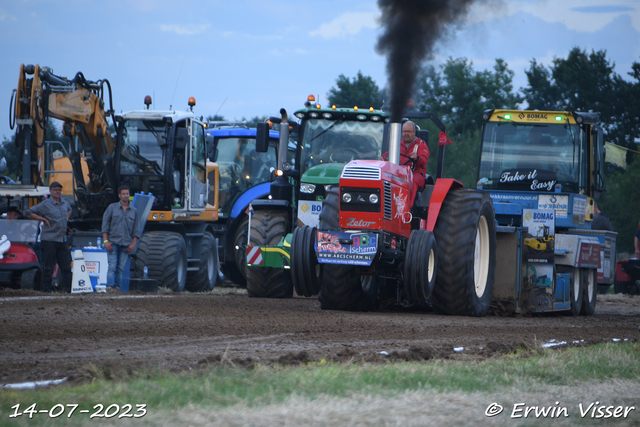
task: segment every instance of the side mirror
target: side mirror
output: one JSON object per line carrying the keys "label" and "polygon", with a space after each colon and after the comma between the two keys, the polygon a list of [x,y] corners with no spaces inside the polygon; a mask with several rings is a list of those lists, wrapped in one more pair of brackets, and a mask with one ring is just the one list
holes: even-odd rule
{"label": "side mirror", "polygon": [[162,148],[163,148],[169,145],[169,143],[165,134],[158,134],[156,137],[157,141],[157,145]]}
{"label": "side mirror", "polygon": [[263,122],[257,123],[256,136],[256,152],[268,152],[269,136],[269,127],[268,123]]}
{"label": "side mirror", "polygon": [[6,169],[7,165],[6,158],[4,157],[3,156],[1,160],[0,158],[0,173],[4,173]]}
{"label": "side mirror", "polygon": [[188,130],[187,128],[178,128],[176,131],[175,141],[174,145],[176,149],[184,149],[189,139]]}

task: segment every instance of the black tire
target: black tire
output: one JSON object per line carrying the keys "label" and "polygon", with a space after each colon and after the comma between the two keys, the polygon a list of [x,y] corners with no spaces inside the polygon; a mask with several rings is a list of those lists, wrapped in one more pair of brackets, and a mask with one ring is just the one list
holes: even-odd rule
{"label": "black tire", "polygon": [[135,258],[135,269],[136,277],[142,277],[144,266],[148,266],[148,276],[149,278],[158,280],[158,286],[168,288],[175,292],[182,292],[185,288],[187,277],[187,252],[185,240],[179,233],[162,231],[150,231],[143,234],[138,247],[138,251]]}
{"label": "black tire", "polygon": [[580,314],[582,306],[583,294],[583,285],[581,281],[581,276],[580,269],[574,267],[571,272],[571,286],[570,291],[571,307],[569,313],[574,316],[576,316]]}
{"label": "black tire", "polygon": [[187,272],[187,279],[185,289],[192,292],[211,291],[215,286],[218,275],[218,262],[217,241],[211,233],[205,232],[202,239],[201,257],[198,271]]}
{"label": "black tire", "polygon": [[303,270],[305,267],[302,261],[302,256],[300,252],[304,250],[304,246],[303,244],[305,231],[304,227],[298,227],[294,230],[291,241],[290,257],[291,269],[290,269],[292,281],[296,294],[307,297],[311,296],[310,290],[307,287],[304,278]]}
{"label": "black tire", "polygon": [[446,314],[476,316],[486,316],[491,300],[495,276],[496,256],[496,233],[495,216],[491,198],[488,193],[473,189],[457,189],[449,192],[443,202],[434,230],[438,248],[437,278],[432,297],[432,303],[436,309]]}
{"label": "black tire", "polygon": [[[256,267],[246,268],[247,289],[249,297],[270,298],[288,298],[293,296],[293,287],[290,270],[278,268]],[[289,227],[288,213],[284,211],[259,210],[254,213],[251,220],[251,244],[255,246],[276,246],[286,234]],[[244,262],[246,265],[246,252],[244,255]]]}
{"label": "black tire", "polygon": [[580,315],[590,316],[595,313],[596,301],[598,287],[597,282],[597,269],[592,269],[580,268],[580,278],[583,290],[582,291],[582,303],[580,311]]}
{"label": "black tire", "polygon": [[[375,307],[376,295],[372,295],[374,290],[367,276],[360,276],[356,274],[353,266],[324,264],[320,287],[319,300],[323,309],[354,311],[368,311]],[[319,217],[319,230],[339,230],[339,186],[332,186],[328,192],[323,203],[323,207]],[[363,289],[363,285],[368,286],[368,293]]]}
{"label": "black tire", "polygon": [[291,276],[296,293],[301,296],[310,297],[318,294],[320,289],[320,283],[322,275],[323,266],[318,263],[314,248],[316,229],[305,225],[297,228],[294,231],[291,243],[290,259],[291,263]]}
{"label": "black tire", "polygon": [[245,288],[247,286],[246,279],[246,273],[247,269],[246,262],[246,252],[245,248],[247,244],[248,216],[245,215],[238,225],[234,232],[230,231],[227,235],[226,242],[226,253],[230,255],[225,257],[225,262],[221,268],[226,278],[230,280],[239,287]]}
{"label": "black tire", "polygon": [[33,289],[37,290],[40,289],[41,273],[40,269],[36,268],[32,268],[22,272],[20,279],[20,289]]}
{"label": "black tire", "polygon": [[434,233],[421,229],[411,231],[408,243],[405,257],[404,276],[404,287],[410,302],[420,302],[427,299],[431,296],[436,281],[437,247]]}

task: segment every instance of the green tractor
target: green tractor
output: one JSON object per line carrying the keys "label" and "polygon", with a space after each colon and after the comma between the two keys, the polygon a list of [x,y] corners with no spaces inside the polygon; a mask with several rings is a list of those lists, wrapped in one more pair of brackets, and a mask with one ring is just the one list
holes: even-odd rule
{"label": "green tractor", "polygon": [[[276,176],[272,183],[270,198],[252,201],[246,250],[247,254],[247,289],[250,296],[259,297],[285,298],[293,296],[293,281],[290,273],[291,261],[289,250],[294,229],[302,226],[317,227],[324,200],[331,187],[338,185],[342,170],[349,161],[360,159],[378,160],[386,150],[385,126],[389,118],[387,113],[371,108],[323,108],[315,103],[315,98],[310,94],[303,109],[297,111],[293,114],[300,122],[297,127],[298,139],[294,161],[289,161],[286,156],[290,125],[286,110],[281,110],[281,119],[270,119],[280,125],[280,148]],[[268,148],[268,124],[259,124],[256,150]],[[310,284],[308,289],[302,289],[302,295],[311,296],[319,292]],[[314,283],[311,279],[305,283]]]}

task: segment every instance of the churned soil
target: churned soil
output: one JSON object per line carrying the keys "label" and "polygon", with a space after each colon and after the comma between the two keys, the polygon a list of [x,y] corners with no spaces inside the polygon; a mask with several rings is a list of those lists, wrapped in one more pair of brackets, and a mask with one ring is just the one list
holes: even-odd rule
{"label": "churned soil", "polygon": [[491,315],[481,318],[438,315],[424,307],[396,309],[390,308],[374,312],[358,313],[321,310],[317,298],[255,299],[238,290],[222,288],[218,293],[198,294],[176,294],[110,293],[73,295],[63,294],[46,295],[36,291],[0,289],[0,384],[67,378],[80,381],[97,376],[109,377],[142,369],[164,369],[177,372],[222,364],[251,367],[257,364],[295,364],[322,359],[358,363],[388,363],[396,361],[442,359],[477,360],[511,352],[520,347],[538,348],[547,343],[562,348],[569,346],[585,346],[613,340],[637,341],[640,337],[640,297],[623,295],[598,295],[596,313],[592,316],[541,315],[504,317]]}

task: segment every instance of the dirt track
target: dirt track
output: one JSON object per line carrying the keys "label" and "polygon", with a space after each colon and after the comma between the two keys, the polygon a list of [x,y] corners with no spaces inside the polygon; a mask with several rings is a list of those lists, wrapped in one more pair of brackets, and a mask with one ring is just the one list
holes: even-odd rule
{"label": "dirt track", "polygon": [[244,295],[231,292],[223,294],[122,294],[46,295],[33,291],[17,291],[8,289],[0,291],[0,384],[63,378],[77,379],[105,372],[117,372],[124,368],[148,365],[175,370],[194,369],[207,363],[225,363],[244,366],[259,363],[296,363],[300,361],[322,359],[366,361],[421,360],[435,358],[485,358],[512,349],[520,343],[537,347],[550,340],[586,345],[617,339],[637,341],[640,337],[640,296],[599,295],[595,315],[591,317],[550,316],[473,318],[436,315],[430,312],[392,311],[353,313],[320,310],[317,299],[296,298],[285,300],[252,299]]}

